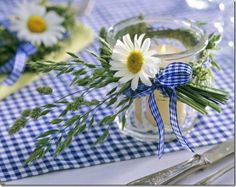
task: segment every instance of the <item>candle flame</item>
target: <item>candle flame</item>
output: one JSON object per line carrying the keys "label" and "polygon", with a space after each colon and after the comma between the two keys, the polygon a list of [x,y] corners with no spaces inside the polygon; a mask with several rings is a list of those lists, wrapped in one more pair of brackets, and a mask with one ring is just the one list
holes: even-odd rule
{"label": "candle flame", "polygon": [[166,50],[166,45],[162,45],[160,51],[161,54],[165,54]]}

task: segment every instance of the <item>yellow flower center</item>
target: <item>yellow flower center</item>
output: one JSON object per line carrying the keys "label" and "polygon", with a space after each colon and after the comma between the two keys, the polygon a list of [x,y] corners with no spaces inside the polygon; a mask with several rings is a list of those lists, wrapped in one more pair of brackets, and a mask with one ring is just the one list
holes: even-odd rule
{"label": "yellow flower center", "polygon": [[39,16],[30,16],[27,23],[28,28],[31,32],[36,33],[40,33],[44,32],[47,28],[47,24],[44,18],[43,18]]}
{"label": "yellow flower center", "polygon": [[127,66],[129,71],[133,73],[137,73],[142,69],[143,61],[144,61],[143,54],[139,51],[135,50],[133,51],[128,55],[127,60]]}

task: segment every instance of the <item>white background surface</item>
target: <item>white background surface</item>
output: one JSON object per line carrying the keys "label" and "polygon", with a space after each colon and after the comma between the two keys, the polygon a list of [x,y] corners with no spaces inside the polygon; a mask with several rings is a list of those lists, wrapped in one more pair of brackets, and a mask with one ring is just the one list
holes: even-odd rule
{"label": "white background surface", "polygon": [[[126,161],[119,162],[108,164],[101,165],[78,169],[67,170],[55,172],[50,173],[9,182],[5,183],[5,185],[47,185],[107,185],[111,184],[116,185],[123,185],[136,179],[144,176],[164,169],[172,166],[188,159],[192,156],[191,152],[185,150],[182,151],[165,154],[160,161],[156,156],[148,157]],[[203,171],[199,171],[181,181],[176,184],[181,185],[189,185],[194,184],[203,178],[213,173],[219,169],[223,167],[229,163],[235,158],[233,154],[222,161]],[[215,181],[213,184],[218,185],[234,185],[234,168]],[[213,146],[207,146],[202,148],[194,149],[198,153],[202,153]]]}

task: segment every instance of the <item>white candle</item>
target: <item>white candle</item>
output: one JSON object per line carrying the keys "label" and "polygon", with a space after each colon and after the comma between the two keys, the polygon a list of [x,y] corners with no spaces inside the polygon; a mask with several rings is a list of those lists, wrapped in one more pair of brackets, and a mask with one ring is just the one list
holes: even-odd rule
{"label": "white candle", "polygon": [[[172,54],[177,53],[181,51],[180,49],[172,45],[164,45],[166,44],[162,45],[156,46],[155,50],[157,50],[158,54]],[[164,59],[163,59],[161,59],[161,62],[160,67],[163,68],[167,66],[169,64],[174,62],[170,60],[169,61]]]}
{"label": "white candle", "polygon": [[[169,105],[169,99],[168,97],[164,97],[159,90],[154,91],[154,92],[156,103],[161,115],[163,121],[165,125],[166,130],[170,130],[171,128],[170,124]],[[159,54],[166,54],[177,53],[181,51],[181,50],[171,45],[164,45],[160,46],[156,46],[156,50],[157,50]],[[179,124],[183,124],[186,115],[185,108],[185,104],[182,104],[184,103],[178,101],[177,104],[177,112],[178,120]],[[136,99],[135,102],[135,111],[136,117],[140,123],[143,123],[142,114],[142,112],[141,99]],[[151,113],[148,102],[149,96],[146,96],[146,117],[148,121],[149,121],[151,125],[156,126],[156,123]],[[160,67],[165,67],[169,64],[174,62],[172,61],[168,61],[164,59],[161,59],[161,62]]]}

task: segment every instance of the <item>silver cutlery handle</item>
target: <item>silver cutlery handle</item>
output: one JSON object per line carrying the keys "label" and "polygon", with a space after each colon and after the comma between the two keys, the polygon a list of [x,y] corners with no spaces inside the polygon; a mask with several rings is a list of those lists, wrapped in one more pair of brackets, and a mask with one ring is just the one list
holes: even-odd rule
{"label": "silver cutlery handle", "polygon": [[155,185],[172,184],[197,170],[201,169],[207,166],[209,163],[204,157],[198,154],[195,154],[190,160],[186,161],[174,166],[161,171],[144,177],[128,183],[128,185]]}
{"label": "silver cutlery handle", "polygon": [[234,168],[234,162],[231,162],[230,164],[223,168],[217,171],[211,175],[203,179],[195,184],[196,185],[208,185],[210,184],[217,179],[229,171]]}

